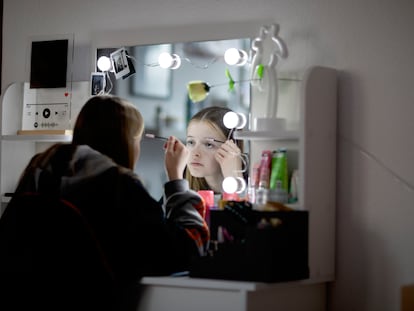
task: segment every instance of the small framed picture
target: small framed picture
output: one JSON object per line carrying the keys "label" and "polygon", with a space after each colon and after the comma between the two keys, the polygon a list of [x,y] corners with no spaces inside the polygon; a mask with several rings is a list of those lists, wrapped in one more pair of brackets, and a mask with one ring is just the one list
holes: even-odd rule
{"label": "small framed picture", "polygon": [[93,96],[103,94],[105,91],[106,84],[106,80],[105,73],[101,72],[92,72],[91,75],[91,95]]}
{"label": "small framed picture", "polygon": [[116,79],[119,79],[126,75],[128,75],[130,72],[129,64],[128,63],[127,56],[125,48],[120,48],[110,54],[110,57],[114,74]]}

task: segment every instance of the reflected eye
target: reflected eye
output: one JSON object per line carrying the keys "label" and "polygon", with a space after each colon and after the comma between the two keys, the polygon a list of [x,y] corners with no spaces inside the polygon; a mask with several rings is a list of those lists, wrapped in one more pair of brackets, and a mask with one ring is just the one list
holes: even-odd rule
{"label": "reflected eye", "polygon": [[216,145],[210,142],[205,142],[204,145],[207,149],[211,149],[217,147]]}
{"label": "reflected eye", "polygon": [[186,142],[186,144],[187,148],[191,149],[198,148],[202,148],[200,149],[206,151],[211,152],[217,150],[220,146],[221,145],[217,143],[213,141],[215,140],[209,139],[198,141],[194,139],[188,139]]}
{"label": "reflected eye", "polygon": [[191,147],[195,145],[193,144],[195,144],[193,140],[187,140],[186,145],[187,147]]}

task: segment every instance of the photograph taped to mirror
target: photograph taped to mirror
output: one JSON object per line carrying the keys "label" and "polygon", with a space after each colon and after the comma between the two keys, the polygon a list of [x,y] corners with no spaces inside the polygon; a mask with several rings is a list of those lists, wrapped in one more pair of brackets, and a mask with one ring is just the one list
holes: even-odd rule
{"label": "photograph taped to mirror", "polygon": [[91,95],[93,96],[103,94],[105,90],[106,84],[105,74],[101,72],[92,72],[91,75],[91,82],[90,80],[91,86]]}
{"label": "photograph taped to mirror", "polygon": [[120,48],[110,54],[111,64],[112,62],[112,68],[116,79],[119,79],[126,75],[128,75],[130,72],[129,64],[128,63],[127,56],[125,48]]}

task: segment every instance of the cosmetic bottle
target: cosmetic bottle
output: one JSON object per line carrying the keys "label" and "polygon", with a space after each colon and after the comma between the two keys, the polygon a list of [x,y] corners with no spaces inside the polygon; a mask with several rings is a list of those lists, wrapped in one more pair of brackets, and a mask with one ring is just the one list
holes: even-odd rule
{"label": "cosmetic bottle", "polygon": [[258,187],[259,183],[260,166],[260,162],[256,162],[253,167],[251,176],[248,177],[248,181],[247,190],[248,201],[253,204],[257,203],[256,202],[256,191]]}
{"label": "cosmetic bottle", "polygon": [[263,209],[267,202],[268,202],[269,184],[270,167],[271,159],[271,152],[267,150],[266,150],[262,152],[261,162],[260,165],[259,182],[258,186],[256,190],[256,209]]}
{"label": "cosmetic bottle", "polygon": [[271,163],[271,170],[269,186],[269,200],[273,202],[286,203],[288,202],[288,174],[287,153],[285,148],[280,148],[274,151],[273,151]]}
{"label": "cosmetic bottle", "polygon": [[196,192],[202,197],[206,207],[205,214],[203,215],[205,220],[208,225],[210,224],[210,209],[213,209],[214,207],[214,192],[211,190],[200,190]]}

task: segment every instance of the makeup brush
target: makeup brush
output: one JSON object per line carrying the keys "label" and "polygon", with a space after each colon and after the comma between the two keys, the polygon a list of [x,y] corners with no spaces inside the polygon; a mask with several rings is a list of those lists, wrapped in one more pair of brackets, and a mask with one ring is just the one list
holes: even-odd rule
{"label": "makeup brush", "polygon": [[166,141],[168,140],[168,138],[160,136],[155,135],[150,133],[146,133],[145,136],[146,137],[148,138],[161,140]]}

